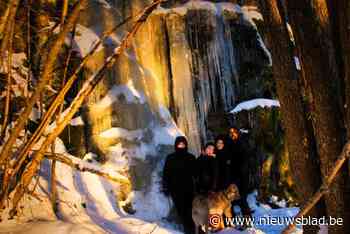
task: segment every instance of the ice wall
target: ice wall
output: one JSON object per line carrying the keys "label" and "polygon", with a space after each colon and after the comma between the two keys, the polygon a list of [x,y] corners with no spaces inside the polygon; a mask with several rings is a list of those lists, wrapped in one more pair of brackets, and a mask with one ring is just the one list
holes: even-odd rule
{"label": "ice wall", "polygon": [[[248,73],[255,79],[259,79],[259,69],[272,63],[254,23],[255,20],[261,20],[261,16],[254,7],[243,7],[227,2],[191,1],[172,1],[154,12],[140,29],[132,42],[131,46],[108,71],[104,78],[89,97],[81,111],[84,126],[86,151],[94,153],[105,159],[104,165],[130,178],[132,186],[119,189],[117,196],[121,206],[132,213],[135,208],[137,217],[156,221],[167,215],[169,208],[154,206],[152,201],[165,199],[160,190],[159,182],[165,156],[172,151],[175,137],[183,134],[187,136],[191,152],[198,155],[201,147],[207,140],[211,140],[213,136],[209,129],[209,115],[214,114],[216,122],[223,121],[220,113],[228,113],[242,98],[242,90],[246,77],[240,76],[247,66],[255,69],[256,73]],[[81,14],[81,20],[77,29],[75,44],[75,50],[83,56],[104,31],[123,21],[131,15],[135,16],[148,2],[141,0],[126,1],[118,0],[95,0],[90,2],[89,8]],[[123,25],[105,41],[103,46],[88,62],[83,76],[87,77],[101,67],[105,59],[120,42],[122,37],[132,25],[132,20]]]}
{"label": "ice wall", "polygon": [[[269,55],[264,46],[254,24],[253,19],[261,20],[256,10],[226,2],[216,3],[205,1],[189,1],[185,4],[175,3],[175,7],[160,8],[154,12],[138,33],[130,50],[118,62],[90,97],[87,117],[91,127],[90,131],[93,139],[92,146],[97,144],[97,148],[105,147],[98,135],[102,132],[112,127],[121,127],[129,130],[146,129],[155,124],[165,124],[159,110],[166,107],[170,112],[179,129],[189,138],[190,148],[194,153],[198,153],[201,146],[213,136],[207,129],[207,117],[209,112],[227,111],[234,107],[235,102],[239,99],[240,83],[239,70],[241,64],[248,63],[252,65],[263,66],[269,63]],[[89,14],[89,19],[82,23],[99,34],[130,14],[134,15],[145,5],[147,1],[96,1],[95,6],[84,14]],[[100,66],[110,50],[118,44],[120,38],[132,23],[128,23],[109,39],[101,53],[91,60],[89,69],[93,71]],[[97,104],[101,99],[111,95],[116,97],[107,105]],[[127,100],[126,95],[135,95],[135,103]],[[124,91],[111,93],[110,89],[120,89],[124,86]]]}

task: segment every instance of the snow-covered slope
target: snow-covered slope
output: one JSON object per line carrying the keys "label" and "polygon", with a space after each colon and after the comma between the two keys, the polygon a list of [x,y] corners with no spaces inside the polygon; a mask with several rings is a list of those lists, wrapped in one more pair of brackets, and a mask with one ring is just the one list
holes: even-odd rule
{"label": "snow-covered slope", "polygon": [[[121,207],[123,203],[118,202],[116,197],[121,185],[110,181],[89,172],[79,172],[61,163],[57,163],[56,171],[57,175],[58,205],[57,217],[53,214],[48,197],[49,191],[50,166],[49,161],[44,161],[42,165],[38,184],[35,193],[35,197],[27,196],[23,203],[23,212],[18,220],[5,220],[1,225],[0,233],[25,233],[29,234],[40,233],[115,233],[119,234],[128,233],[154,234],[171,233],[181,233],[180,229],[176,231],[176,226],[165,221],[171,206],[171,201],[160,192],[159,173],[161,167],[157,168],[151,176],[152,181],[148,192],[133,191],[127,200],[131,201],[136,212],[134,215],[127,214]],[[253,215],[255,219],[262,217],[292,217],[298,212],[298,208],[291,208],[271,209],[269,206],[257,203],[256,199],[257,193],[253,192],[248,198],[249,205],[255,211]],[[279,234],[284,226],[262,225],[239,231],[232,228],[228,228],[220,232],[220,234],[232,234],[237,233],[246,234],[250,233],[267,234]],[[116,172],[120,171],[120,161],[111,160],[102,165],[93,160],[89,153],[84,160],[90,160],[81,166],[88,167],[94,164],[93,169],[104,171]],[[56,143],[57,151],[71,157],[64,151],[64,147],[58,139]]]}

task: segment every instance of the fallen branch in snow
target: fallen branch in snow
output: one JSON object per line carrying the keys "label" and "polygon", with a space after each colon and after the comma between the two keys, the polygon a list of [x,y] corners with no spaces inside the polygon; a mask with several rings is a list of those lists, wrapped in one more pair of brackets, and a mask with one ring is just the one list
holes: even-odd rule
{"label": "fallen branch in snow", "polygon": [[56,126],[53,130],[48,136],[42,144],[40,148],[33,156],[32,160],[23,174],[21,178],[20,183],[17,184],[15,193],[12,202],[12,208],[10,212],[10,216],[13,217],[16,213],[17,207],[19,202],[22,198],[26,189],[30,183],[34,175],[35,175],[47,149],[70,122],[70,121],[74,115],[78,110],[82,104],[85,99],[99,82],[103,77],[108,68],[112,66],[116,60],[124,51],[128,46],[131,40],[140,27],[146,20],[148,16],[152,13],[161,2],[164,2],[164,0],[154,0],[150,5],[146,7],[141,15],[134,24],[130,32],[124,37],[119,46],[115,49],[113,54],[107,58],[102,68],[98,70],[95,74],[85,81],[81,89],[69,107],[64,111],[63,118],[56,122]]}
{"label": "fallen branch in snow", "polygon": [[[335,163],[329,175],[325,180],[319,190],[307,201],[303,207],[295,217],[295,218],[299,218],[307,214],[328,191],[333,181],[336,177],[344,164],[350,157],[350,141],[346,143],[346,144],[343,148],[343,150],[338,159]],[[293,231],[295,227],[295,223],[291,224],[287,227],[287,228],[283,230],[282,234],[289,234]]]}
{"label": "fallen branch in snow", "polygon": [[74,160],[63,154],[53,153],[49,153],[49,152],[45,154],[45,157],[51,160],[55,160],[58,161],[75,169],[84,172],[89,172],[105,178],[114,182],[121,183],[126,184],[124,183],[130,184],[130,183],[129,179],[125,176],[119,174],[115,175],[111,175],[110,173],[106,172],[101,169],[97,169],[95,165],[77,158],[74,158]]}

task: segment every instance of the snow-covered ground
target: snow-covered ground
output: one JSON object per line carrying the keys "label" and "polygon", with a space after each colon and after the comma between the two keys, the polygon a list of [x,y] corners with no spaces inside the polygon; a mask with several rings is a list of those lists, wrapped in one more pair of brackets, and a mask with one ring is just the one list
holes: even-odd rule
{"label": "snow-covered ground", "polygon": [[[80,172],[58,162],[56,171],[58,180],[57,184],[59,200],[57,218],[53,213],[48,199],[49,189],[50,166],[49,161],[43,161],[38,186],[35,194],[41,201],[31,197],[25,199],[23,213],[17,220],[5,220],[1,225],[0,233],[95,233],[140,233],[144,234],[152,233],[156,234],[169,233],[182,233],[175,226],[165,221],[171,206],[171,201],[160,192],[159,173],[162,167],[157,167],[152,175],[152,182],[149,192],[133,191],[128,199],[132,202],[133,207],[137,212],[133,215],[128,214],[120,208],[121,204],[116,200],[116,193],[121,186],[89,172]],[[261,217],[292,217],[298,212],[298,208],[290,208],[272,209],[266,205],[257,203],[256,199],[257,193],[253,192],[248,198],[249,205],[255,211],[253,217],[257,219]],[[280,233],[284,226],[260,225],[243,231],[239,231],[232,228],[223,230],[220,234],[246,233],[273,234]],[[102,165],[93,160],[93,156],[89,154],[84,158],[90,162],[83,163],[82,167],[92,167],[99,170],[110,172],[114,169],[116,174],[120,169],[120,163],[116,160],[111,160]],[[65,153],[63,144],[58,140],[56,144],[58,153]],[[113,153],[119,154],[122,149],[117,147],[111,148],[117,151]],[[302,233],[299,229],[297,233]]]}

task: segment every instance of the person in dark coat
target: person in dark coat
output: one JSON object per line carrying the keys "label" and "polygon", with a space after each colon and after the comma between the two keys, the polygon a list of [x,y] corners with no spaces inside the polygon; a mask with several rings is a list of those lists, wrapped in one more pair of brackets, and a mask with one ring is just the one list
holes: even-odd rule
{"label": "person in dark coat", "polygon": [[223,190],[227,188],[231,181],[231,175],[230,177],[231,168],[229,164],[230,162],[230,156],[226,142],[226,137],[223,135],[219,135],[215,140],[215,147],[216,145],[215,152],[216,156],[218,165],[218,172],[219,170],[218,177],[218,182],[217,187],[218,185],[218,190]]}
{"label": "person in dark coat", "polygon": [[248,176],[249,176],[246,172],[247,157],[246,152],[241,141],[241,137],[240,133],[238,129],[234,127],[229,129],[229,133],[227,139],[227,145],[228,153],[224,163],[226,168],[224,170],[228,173],[224,176],[227,176],[226,184],[234,183],[238,186],[241,197],[241,199],[233,202],[233,205],[239,205],[241,209],[243,215],[251,215],[251,211],[247,202],[248,190]]}
{"label": "person in dark coat", "polygon": [[164,167],[162,180],[163,184],[163,191],[166,195],[170,195],[173,202],[176,210],[181,221],[184,227],[185,234],[194,234],[194,224],[192,220],[192,202],[194,195],[195,158],[196,157],[188,152],[188,144],[186,138],[182,136],[176,138],[175,143],[175,152],[167,156]]}
{"label": "person in dark coat", "polygon": [[215,145],[212,143],[207,143],[201,155],[197,158],[196,162],[197,184],[197,189],[198,193],[202,194],[206,194],[210,191],[216,191],[217,189],[218,177],[218,163],[216,157],[215,153],[214,155]]}

